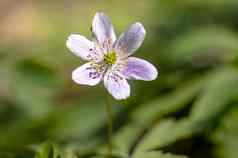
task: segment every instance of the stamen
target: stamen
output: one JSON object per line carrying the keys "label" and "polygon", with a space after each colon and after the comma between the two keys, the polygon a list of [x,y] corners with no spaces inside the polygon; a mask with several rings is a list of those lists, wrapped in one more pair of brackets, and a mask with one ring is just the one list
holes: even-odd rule
{"label": "stamen", "polygon": [[112,66],[116,61],[116,56],[115,52],[108,52],[108,53],[104,55],[104,61],[107,65]]}

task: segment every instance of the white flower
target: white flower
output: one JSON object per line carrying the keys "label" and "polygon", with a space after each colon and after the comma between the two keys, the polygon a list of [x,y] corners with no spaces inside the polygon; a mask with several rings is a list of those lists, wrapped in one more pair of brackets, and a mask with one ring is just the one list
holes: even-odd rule
{"label": "white flower", "polygon": [[142,24],[138,22],[133,24],[122,34],[117,39],[112,25],[109,18],[102,12],[97,12],[94,17],[92,26],[93,40],[94,41],[90,41],[82,35],[76,34],[71,34],[68,38],[66,44],[69,49],[76,55],[88,62],[74,70],[72,74],[72,79],[77,83],[82,85],[86,85],[93,86],[98,84],[103,79],[105,87],[108,91],[114,98],[119,100],[128,98],[130,95],[130,87],[126,79],[130,79],[143,80],[148,81],[156,79],[158,73],[155,67],[150,63],[144,60],[134,57],[128,57],[132,54],[139,48],[143,41],[146,33],[144,28]]}

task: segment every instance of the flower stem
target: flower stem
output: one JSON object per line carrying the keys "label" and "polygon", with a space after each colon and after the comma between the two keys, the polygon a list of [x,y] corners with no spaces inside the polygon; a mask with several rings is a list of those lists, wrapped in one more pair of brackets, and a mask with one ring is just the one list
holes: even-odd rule
{"label": "flower stem", "polygon": [[112,107],[110,103],[110,96],[111,95],[107,94],[106,103],[107,118],[108,130],[108,158],[111,158],[112,156],[112,138],[113,122]]}

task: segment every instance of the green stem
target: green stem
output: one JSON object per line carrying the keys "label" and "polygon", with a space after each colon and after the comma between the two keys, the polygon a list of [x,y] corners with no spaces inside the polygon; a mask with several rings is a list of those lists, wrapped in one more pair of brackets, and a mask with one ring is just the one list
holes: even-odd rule
{"label": "green stem", "polygon": [[107,94],[107,99],[106,106],[107,116],[108,132],[108,157],[111,158],[112,156],[112,136],[113,122],[112,107],[110,103],[110,96],[111,95]]}

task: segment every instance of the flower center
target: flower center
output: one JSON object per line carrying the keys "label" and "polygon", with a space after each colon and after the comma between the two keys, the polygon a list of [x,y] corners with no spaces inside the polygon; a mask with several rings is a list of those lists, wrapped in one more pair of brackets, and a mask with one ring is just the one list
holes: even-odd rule
{"label": "flower center", "polygon": [[108,53],[104,55],[103,59],[106,64],[111,66],[112,65],[116,62],[116,53],[114,52],[108,52]]}

